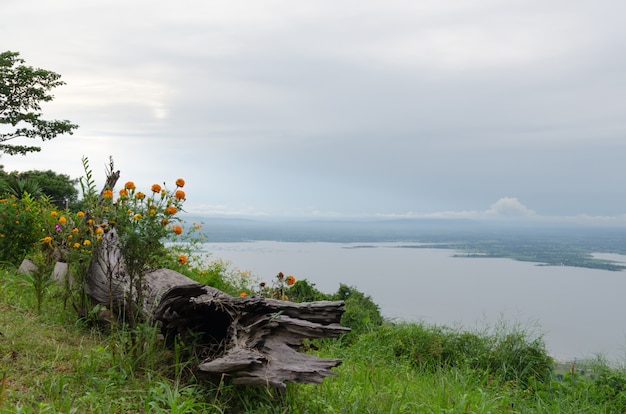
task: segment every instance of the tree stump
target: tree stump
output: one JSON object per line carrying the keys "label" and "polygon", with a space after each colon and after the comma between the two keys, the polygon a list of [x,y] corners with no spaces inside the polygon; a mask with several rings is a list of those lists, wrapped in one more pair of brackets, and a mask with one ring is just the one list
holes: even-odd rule
{"label": "tree stump", "polygon": [[320,383],[325,377],[337,375],[330,370],[342,362],[338,359],[324,359],[300,352],[304,339],[327,338],[336,337],[350,330],[340,325],[340,319],[345,309],[343,301],[325,301],[297,303],[266,298],[258,296],[234,297],[214,288],[199,283],[171,269],[159,269],[148,272],[142,278],[142,290],[139,295],[136,288],[131,289],[129,276],[125,269],[122,253],[118,246],[116,232],[112,229],[106,233],[99,248],[94,254],[85,282],[85,290],[94,303],[110,307],[114,314],[123,315],[129,300],[141,301],[140,310],[146,319],[158,324],[168,343],[172,343],[177,334],[183,338],[193,337],[204,360],[197,366],[198,372],[213,376],[229,376],[235,384],[260,385],[284,389],[287,382],[308,383]]}

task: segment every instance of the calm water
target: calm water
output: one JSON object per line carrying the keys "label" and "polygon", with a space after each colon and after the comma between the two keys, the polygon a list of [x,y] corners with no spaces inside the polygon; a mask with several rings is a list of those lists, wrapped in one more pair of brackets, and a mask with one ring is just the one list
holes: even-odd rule
{"label": "calm water", "polygon": [[[623,362],[626,354],[626,273],[579,268],[543,266],[506,259],[453,258],[454,251],[434,249],[395,248],[399,243],[290,243],[266,241],[241,243],[208,243],[204,246],[211,259],[220,258],[232,262],[233,267],[249,271],[268,283],[280,271],[300,279],[306,278],[320,290],[329,293],[335,292],[341,283],[353,286],[372,296],[386,317],[463,327],[469,329],[479,328],[502,320],[542,332],[550,353],[560,359],[588,357],[600,352],[613,360]],[[598,257],[626,262],[626,256],[602,254]]]}

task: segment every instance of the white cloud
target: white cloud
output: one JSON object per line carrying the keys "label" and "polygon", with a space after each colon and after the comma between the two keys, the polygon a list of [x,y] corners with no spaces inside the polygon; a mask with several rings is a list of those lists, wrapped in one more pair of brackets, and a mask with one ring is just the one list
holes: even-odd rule
{"label": "white cloud", "polygon": [[535,215],[535,212],[524,205],[516,198],[504,197],[498,200],[486,211],[486,215],[492,217],[496,216],[509,218],[516,217],[527,217]]}

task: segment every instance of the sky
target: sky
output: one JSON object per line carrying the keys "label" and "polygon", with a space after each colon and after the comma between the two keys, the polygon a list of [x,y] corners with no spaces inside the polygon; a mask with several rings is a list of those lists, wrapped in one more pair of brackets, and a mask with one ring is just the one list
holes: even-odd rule
{"label": "sky", "polygon": [[19,52],[28,65],[58,72],[67,84],[54,90],[55,100],[43,107],[47,119],[67,119],[81,126],[74,134],[43,143],[41,153],[0,157],[5,171],[50,170],[77,178],[83,175],[82,158],[87,157],[99,184],[111,156],[123,182],[133,180],[139,188],[185,178],[186,211],[199,214],[265,217],[401,217],[564,218],[608,222],[626,222],[626,25],[626,2],[619,0],[451,0],[423,1],[403,0],[229,1],[195,0],[180,2],[153,0],[90,2],[74,0],[4,0],[0,6],[2,49]]}

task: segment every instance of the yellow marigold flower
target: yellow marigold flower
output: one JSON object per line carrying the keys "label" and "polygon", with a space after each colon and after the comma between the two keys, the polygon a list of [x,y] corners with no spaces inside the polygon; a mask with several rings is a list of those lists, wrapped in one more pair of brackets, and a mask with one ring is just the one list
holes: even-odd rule
{"label": "yellow marigold flower", "polygon": [[94,222],[94,221],[93,219],[89,219],[87,222],[87,223],[89,226],[93,226]]}
{"label": "yellow marigold flower", "polygon": [[187,256],[183,255],[179,255],[178,258],[178,263],[182,265],[186,264],[187,262]]}
{"label": "yellow marigold flower", "polygon": [[84,217],[85,213],[81,211],[80,211],[76,213],[79,218],[80,218]]}
{"label": "yellow marigold flower", "polygon": [[184,187],[185,183],[185,180],[181,178],[178,178],[175,183],[177,186],[181,188]]}
{"label": "yellow marigold flower", "polygon": [[103,229],[101,227],[97,227],[95,231],[96,234],[101,234],[103,233]]}
{"label": "yellow marigold flower", "polygon": [[134,182],[130,181],[128,182],[126,182],[124,188],[128,190],[134,190],[136,188]]}
{"label": "yellow marigold flower", "polygon": [[113,197],[113,193],[112,191],[107,189],[102,192],[102,197],[105,199],[112,199]]}
{"label": "yellow marigold flower", "polygon": [[67,236],[68,240],[71,240],[73,237],[71,234]]}
{"label": "yellow marigold flower", "polygon": [[164,189],[162,190],[161,191],[161,196],[162,198],[166,196],[167,194],[166,190]]}
{"label": "yellow marigold flower", "polygon": [[47,236],[41,241],[46,244],[50,244],[52,241],[52,237],[48,236]]}
{"label": "yellow marigold flower", "polygon": [[86,239],[83,241],[83,245],[88,246],[91,244],[90,240]]}
{"label": "yellow marigold flower", "polygon": [[132,218],[134,220],[140,220],[142,217],[142,215],[138,213],[138,214],[133,215]]}
{"label": "yellow marigold flower", "polygon": [[165,213],[169,215],[173,215],[177,213],[177,208],[174,206],[170,206],[165,209]]}
{"label": "yellow marigold flower", "polygon": [[176,199],[181,200],[185,199],[185,192],[181,190],[177,190],[174,195]]}
{"label": "yellow marigold flower", "polygon": [[66,224],[67,220],[64,216],[60,216],[62,217],[59,217],[58,221],[60,222],[58,223],[65,224]]}
{"label": "yellow marigold flower", "polygon": [[145,198],[145,194],[141,192],[137,192],[135,195],[135,198],[141,200],[143,200]]}
{"label": "yellow marigold flower", "polygon": [[58,213],[55,211],[53,211],[49,214],[53,217],[57,217]]}
{"label": "yellow marigold flower", "polygon": [[154,215],[156,214],[156,210],[154,209],[150,209],[149,212],[150,215]]}
{"label": "yellow marigold flower", "polygon": [[241,297],[246,297],[247,295],[247,293],[246,292],[242,292],[238,295]]}
{"label": "yellow marigold flower", "polygon": [[183,231],[181,226],[175,225],[173,225],[172,228],[175,234],[178,235],[182,234]]}
{"label": "yellow marigold flower", "polygon": [[120,197],[127,197],[128,195],[128,191],[125,189],[121,189],[119,192]]}
{"label": "yellow marigold flower", "polygon": [[76,227],[75,226],[72,230],[72,233],[78,233],[79,229]]}
{"label": "yellow marigold flower", "polygon": [[288,301],[289,299],[290,298],[286,295],[284,295],[283,298],[283,300]]}
{"label": "yellow marigold flower", "polygon": [[292,286],[296,281],[295,277],[291,275],[289,275],[285,280],[285,281],[288,286]]}
{"label": "yellow marigold flower", "polygon": [[73,247],[77,249],[80,248],[80,243],[76,242],[77,243],[74,243]]}

